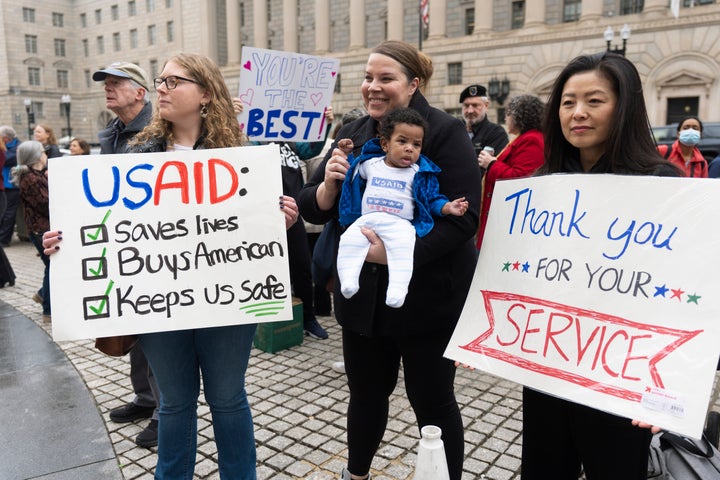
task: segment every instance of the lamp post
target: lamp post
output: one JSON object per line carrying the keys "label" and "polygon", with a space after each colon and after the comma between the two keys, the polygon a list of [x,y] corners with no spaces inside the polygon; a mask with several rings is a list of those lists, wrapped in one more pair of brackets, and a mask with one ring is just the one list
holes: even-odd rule
{"label": "lamp post", "polygon": [[607,45],[607,51],[625,56],[626,52],[626,47],[627,41],[630,36],[631,30],[627,23],[620,29],[620,33],[622,40],[622,47],[611,47],[611,43],[614,38],[614,32],[612,27],[608,26],[603,35]]}
{"label": "lamp post", "polygon": [[72,139],[72,132],[70,116],[71,108],[71,97],[68,93],[61,96],[61,102],[64,107],[67,124],[67,132],[68,138]]}
{"label": "lamp post", "polygon": [[494,75],[493,78],[489,81],[488,86],[488,94],[489,98],[501,106],[509,94],[510,88],[510,82],[506,77],[502,80],[497,79]]}
{"label": "lamp post", "polygon": [[34,122],[34,113],[32,107],[32,100],[29,98],[25,98],[23,101],[26,110],[28,121],[28,138],[29,140],[33,139],[32,125]]}

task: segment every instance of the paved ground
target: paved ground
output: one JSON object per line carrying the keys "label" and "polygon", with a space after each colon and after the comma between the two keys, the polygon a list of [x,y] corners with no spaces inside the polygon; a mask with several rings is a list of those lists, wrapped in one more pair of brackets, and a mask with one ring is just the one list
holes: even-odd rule
{"label": "paved ground", "polygon": [[[344,376],[331,370],[330,365],[341,357],[340,331],[332,317],[320,317],[320,321],[329,331],[330,339],[323,341],[306,339],[302,345],[273,354],[253,349],[247,376],[247,387],[254,418],[258,457],[258,478],[262,480],[302,479],[327,480],[338,478],[338,473],[346,463],[345,422],[348,394]],[[465,424],[466,454],[464,480],[477,479],[500,480],[519,479],[522,416],[519,385],[477,372],[458,371],[456,389]],[[145,423],[117,425],[109,420],[109,411],[132,399],[127,358],[116,359],[97,352],[89,341],[63,342],[60,346],[79,373],[94,398],[97,408],[104,422],[124,479],[151,479],[156,459],[156,450],[137,447],[133,441]],[[414,416],[406,399],[401,377],[391,403],[390,419],[384,441],[372,466],[376,480],[411,480],[419,435],[414,423]],[[50,326],[42,324],[40,307],[30,299],[41,283],[42,264],[30,243],[15,241],[6,251],[18,277],[15,286],[0,289],[0,300],[14,307],[50,334]],[[199,444],[195,478],[218,479],[217,455],[207,403],[201,402],[199,409]],[[720,410],[717,386],[713,398],[714,409]],[[82,449],[82,445],[73,445],[70,451]]]}

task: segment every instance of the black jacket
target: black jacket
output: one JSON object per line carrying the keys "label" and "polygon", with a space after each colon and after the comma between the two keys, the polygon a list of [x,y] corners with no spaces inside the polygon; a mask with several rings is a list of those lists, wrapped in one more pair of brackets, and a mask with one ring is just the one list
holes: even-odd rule
{"label": "black jacket", "polygon": [[[469,288],[476,262],[476,251],[473,240],[478,228],[478,215],[481,193],[480,172],[472,146],[462,121],[430,106],[418,91],[409,105],[421,114],[430,125],[423,142],[422,152],[442,169],[438,176],[440,191],[451,200],[464,196],[469,202],[469,209],[463,217],[447,216],[437,219],[434,227],[428,235],[417,239],[414,252],[414,271],[404,306],[398,310],[384,305],[389,275],[387,266],[365,262],[360,277],[360,291],[350,299],[345,299],[339,291],[339,280],[335,282],[335,308],[337,321],[344,327],[363,335],[413,333],[452,329],[457,322]],[[323,162],[300,192],[297,200],[302,217],[311,223],[322,224],[338,216],[337,205],[330,211],[320,211],[315,200],[316,188],[323,180],[326,163],[332,152],[333,145]],[[352,138],[357,156],[366,141],[377,136],[377,121],[367,116],[349,123],[338,132],[335,139]]]}
{"label": "black jacket", "polygon": [[105,129],[98,133],[101,149],[100,154],[118,154],[127,153],[128,149],[127,144],[134,136],[145,128],[150,123],[152,116],[152,105],[149,101],[143,107],[139,114],[126,126],[119,118],[115,118],[109,122]]}

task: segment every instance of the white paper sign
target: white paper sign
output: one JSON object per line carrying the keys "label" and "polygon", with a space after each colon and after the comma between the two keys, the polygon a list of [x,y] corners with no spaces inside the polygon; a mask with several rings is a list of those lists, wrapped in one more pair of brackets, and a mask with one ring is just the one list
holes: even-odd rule
{"label": "white paper sign", "polygon": [[471,289],[460,319],[445,356],[550,394],[633,419],[639,419],[692,437],[701,436],[720,349],[720,279],[715,268],[720,262],[720,233],[713,206],[720,205],[720,184],[711,179],[665,178],[642,176],[589,175],[556,175],[536,178],[500,181],[496,185],[484,240]]}
{"label": "white paper sign", "polygon": [[139,154],[64,157],[51,160],[49,166],[50,212],[52,228],[62,230],[60,250],[51,257],[51,299],[53,311],[53,339],[66,340],[292,319],[292,311],[284,216],[277,205],[282,191],[278,145],[222,149]]}
{"label": "white paper sign", "polygon": [[339,67],[339,59],[312,56],[296,53],[263,49],[244,46],[242,52],[239,97],[243,104],[243,111],[238,117],[241,127],[252,140],[316,142],[324,140],[328,125],[325,119],[325,112],[330,105]]}

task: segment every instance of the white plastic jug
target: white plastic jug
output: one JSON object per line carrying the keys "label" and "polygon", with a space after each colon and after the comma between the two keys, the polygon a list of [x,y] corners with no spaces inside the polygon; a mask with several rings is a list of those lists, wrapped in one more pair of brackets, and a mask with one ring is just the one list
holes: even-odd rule
{"label": "white plastic jug", "polygon": [[422,438],[420,439],[416,463],[416,468],[413,480],[449,480],[449,475],[443,442],[441,438],[441,429],[436,426],[428,425],[421,428],[421,432]]}

